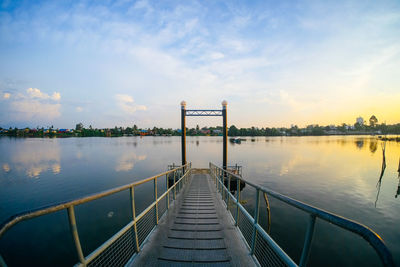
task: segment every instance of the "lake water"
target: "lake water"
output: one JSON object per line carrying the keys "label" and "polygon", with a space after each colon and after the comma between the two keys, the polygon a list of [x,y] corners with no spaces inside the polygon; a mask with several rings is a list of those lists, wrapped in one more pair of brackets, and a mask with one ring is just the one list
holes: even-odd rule
{"label": "lake water", "polygon": [[[382,164],[382,142],[371,136],[333,136],[329,137],[258,137],[253,141],[249,138],[240,144],[228,144],[228,163],[243,165],[243,178],[299,200],[357,221],[371,228],[381,236],[392,253],[396,263],[400,266],[400,196],[396,197],[399,192],[399,173],[400,143],[386,142],[386,168],[379,187],[378,183]],[[0,140],[0,222],[4,221],[13,214],[61,201],[69,200],[143,179],[166,170],[168,164],[180,163],[180,137],[143,137],[43,139],[19,139],[4,137]],[[63,211],[18,224],[0,240],[0,253],[10,265],[71,265],[78,262],[68,226],[67,212]],[[358,237],[329,224],[317,220],[309,265],[314,266],[379,265],[379,260],[372,248]],[[129,192],[121,192],[116,195],[76,207],[78,229],[85,256],[102,243],[130,220]],[[301,253],[308,216],[304,213],[270,198],[272,223],[271,236],[297,261]],[[222,164],[222,137],[187,137],[187,159],[193,163],[193,167],[207,167],[210,161],[218,165]],[[135,194],[138,202],[138,212],[151,202],[151,187],[144,186]],[[246,186],[242,195],[246,208],[252,213],[254,206],[254,191]],[[260,209],[261,223],[265,226],[266,216],[264,203]]]}

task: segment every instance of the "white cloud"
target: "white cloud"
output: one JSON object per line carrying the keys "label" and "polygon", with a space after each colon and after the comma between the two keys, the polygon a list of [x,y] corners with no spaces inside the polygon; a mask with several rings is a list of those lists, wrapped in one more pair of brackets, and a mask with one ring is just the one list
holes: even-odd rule
{"label": "white cloud", "polygon": [[[12,99],[12,100],[7,107],[12,120],[19,120],[23,121],[36,119],[37,120],[50,120],[61,116],[60,109],[62,104],[58,103],[61,98],[61,93],[55,92],[50,96],[49,94],[42,92],[36,88],[29,88],[26,90],[26,94],[20,93],[16,94]],[[6,96],[4,93],[3,98],[10,98],[11,96]]]}
{"label": "white cloud", "polygon": [[82,112],[83,110],[83,108],[79,106],[77,107],[76,108],[77,113],[78,112]]}
{"label": "white cloud", "polygon": [[56,92],[53,93],[51,98],[56,101],[58,101],[62,98],[61,97],[60,93]]}
{"label": "white cloud", "polygon": [[4,93],[3,96],[4,99],[9,99],[11,96],[11,94],[9,93]]}
{"label": "white cloud", "polygon": [[49,95],[40,91],[39,89],[35,88],[28,88],[27,91],[29,97],[32,98],[47,99],[51,99],[55,101],[59,101],[61,98],[61,97],[60,93],[56,92],[53,93],[52,96]]}
{"label": "white cloud", "polygon": [[134,103],[134,99],[131,96],[123,94],[116,94],[115,97],[117,101],[117,105],[124,111],[131,114],[134,113],[139,110],[145,110],[147,109],[146,106],[142,105],[138,105]]}

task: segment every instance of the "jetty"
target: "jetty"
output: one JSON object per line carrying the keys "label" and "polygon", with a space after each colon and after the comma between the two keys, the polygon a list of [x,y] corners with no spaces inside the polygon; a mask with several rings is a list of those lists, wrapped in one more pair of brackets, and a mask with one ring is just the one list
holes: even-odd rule
{"label": "jetty", "polygon": [[234,223],[227,215],[226,209],[221,198],[217,198],[216,187],[212,180],[208,170],[200,169],[193,169],[189,183],[179,199],[170,210],[168,215],[161,220],[156,230],[149,239],[147,243],[142,250],[130,265],[133,266],[160,266],[169,265],[207,266],[211,265],[226,266],[255,266],[255,262],[249,253],[239,233],[234,227]]}

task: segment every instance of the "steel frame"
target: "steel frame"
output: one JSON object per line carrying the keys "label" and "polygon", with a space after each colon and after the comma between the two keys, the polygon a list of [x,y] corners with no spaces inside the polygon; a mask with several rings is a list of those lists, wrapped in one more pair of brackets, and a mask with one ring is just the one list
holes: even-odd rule
{"label": "steel frame", "polygon": [[197,110],[186,110],[186,112],[185,116],[223,116],[223,111],[221,110],[212,110],[201,109]]}

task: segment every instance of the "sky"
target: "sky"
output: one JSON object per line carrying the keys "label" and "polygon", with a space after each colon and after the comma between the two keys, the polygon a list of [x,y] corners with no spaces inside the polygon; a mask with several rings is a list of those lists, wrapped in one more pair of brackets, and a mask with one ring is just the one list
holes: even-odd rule
{"label": "sky", "polygon": [[[129,1],[0,1],[0,127],[43,127],[74,128],[78,122],[98,128],[126,126],[180,128],[180,102],[185,99],[188,109],[220,109],[222,100],[228,101],[228,124],[240,127],[287,127],[291,125],[305,126],[309,124],[325,125],[346,123],[353,124],[359,115],[368,120],[373,113],[378,119],[378,123],[385,122],[389,124],[400,123],[400,1],[188,1]],[[188,127],[222,125],[222,118],[208,118],[192,117],[187,119]]]}

